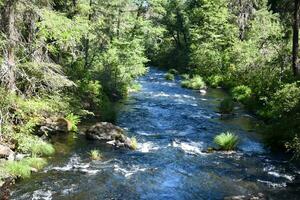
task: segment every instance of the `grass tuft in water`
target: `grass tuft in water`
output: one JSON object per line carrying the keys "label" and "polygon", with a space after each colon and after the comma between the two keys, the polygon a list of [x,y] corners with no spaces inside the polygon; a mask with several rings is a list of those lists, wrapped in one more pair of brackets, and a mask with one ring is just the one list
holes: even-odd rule
{"label": "grass tuft in water", "polygon": [[91,159],[94,160],[101,160],[102,159],[102,155],[99,150],[93,149],[95,150],[91,150],[89,154]]}
{"label": "grass tuft in water", "polygon": [[235,149],[238,143],[238,136],[230,132],[225,132],[227,133],[222,133],[216,136],[214,139],[215,144],[217,144],[218,145],[220,150],[228,151],[233,150]]}
{"label": "grass tuft in water", "polygon": [[134,137],[132,137],[131,140],[131,147],[134,151],[135,150],[138,148],[138,143],[136,138]]}

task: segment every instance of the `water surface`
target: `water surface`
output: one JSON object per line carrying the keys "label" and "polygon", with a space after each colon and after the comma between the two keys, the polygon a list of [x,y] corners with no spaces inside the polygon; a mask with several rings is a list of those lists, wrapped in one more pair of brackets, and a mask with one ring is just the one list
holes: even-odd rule
{"label": "water surface", "polygon": [[[227,196],[263,193],[271,199],[300,199],[299,186],[295,184],[296,178],[300,172],[286,160],[271,154],[262,144],[260,138],[254,131],[256,120],[241,109],[236,107],[235,116],[224,119],[217,113],[216,107],[227,94],[217,89],[210,89],[206,95],[202,95],[198,92],[181,88],[179,80],[170,83],[164,79],[164,72],[152,68],[148,74],[138,80],[142,87],[142,91],[132,94],[129,99],[123,102],[118,115],[117,124],[126,130],[130,136],[135,136],[139,142],[138,150],[134,152],[114,149],[99,142],[86,141],[83,136],[70,135],[56,139],[57,156],[51,160],[51,164],[42,172],[33,175],[32,179],[22,181],[16,185],[12,193],[12,199],[70,199],[74,200],[99,199],[181,199],[222,199]],[[210,154],[202,153],[207,148],[213,146],[213,139],[216,134],[228,130],[233,131],[240,137],[240,141],[237,153],[231,154],[216,153]],[[103,161],[91,161],[88,156],[88,152],[93,149],[98,149],[102,151],[104,157]]]}

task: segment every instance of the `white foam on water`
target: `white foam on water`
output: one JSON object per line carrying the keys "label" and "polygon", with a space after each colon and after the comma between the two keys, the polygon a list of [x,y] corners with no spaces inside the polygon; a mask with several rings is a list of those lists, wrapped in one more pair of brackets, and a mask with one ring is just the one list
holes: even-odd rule
{"label": "white foam on water", "polygon": [[49,190],[38,190],[34,191],[32,198],[32,200],[51,200],[52,198],[52,192]]}
{"label": "white foam on water", "polygon": [[90,163],[81,163],[81,160],[79,156],[75,154],[75,155],[71,157],[69,161],[66,165],[61,167],[59,166],[53,167],[49,169],[46,169],[45,172],[50,171],[48,170],[64,171],[62,172],[71,171],[81,171],[87,173],[95,173],[91,170],[88,170],[89,166],[90,168]]}
{"label": "white foam on water", "polygon": [[173,141],[172,145],[171,146],[173,147],[182,149],[185,153],[195,155],[205,155],[207,154],[202,152],[203,148],[203,143],[201,142],[188,142],[190,143],[186,142],[181,142]]}
{"label": "white foam on water", "polygon": [[139,172],[143,172],[147,170],[147,168],[143,168],[139,166],[134,165],[129,168],[131,169],[126,169],[119,166],[121,165],[116,164],[114,165],[113,166],[113,167],[115,171],[120,173],[126,177],[127,178],[128,178],[135,174]]}
{"label": "white foam on water", "polygon": [[145,143],[139,143],[138,146],[137,150],[144,153],[147,153],[158,150],[159,148],[160,147],[155,145],[151,142],[147,142]]}
{"label": "white foam on water", "polygon": [[292,181],[296,178],[294,176],[285,174],[282,174],[278,172],[273,171],[269,171],[268,174],[278,178],[284,178],[290,181]]}
{"label": "white foam on water", "polygon": [[270,181],[267,181],[258,179],[257,181],[265,184],[269,187],[276,188],[282,188],[287,186],[287,184],[285,182],[281,183],[274,183]]}

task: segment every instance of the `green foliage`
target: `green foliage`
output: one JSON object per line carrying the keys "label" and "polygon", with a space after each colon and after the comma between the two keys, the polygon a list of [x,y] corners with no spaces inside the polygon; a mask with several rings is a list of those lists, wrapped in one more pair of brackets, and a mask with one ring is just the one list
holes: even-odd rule
{"label": "green foliage", "polygon": [[224,79],[224,77],[220,75],[213,75],[209,77],[208,76],[207,81],[208,83],[211,87],[216,88],[222,85],[222,83]]}
{"label": "green foliage", "polygon": [[175,80],[175,76],[173,74],[169,73],[168,72],[165,76],[165,79],[171,81]]}
{"label": "green foliage", "polygon": [[26,158],[18,162],[21,162],[22,164],[30,166],[32,168],[39,170],[43,169],[47,164],[47,160],[43,158],[33,157],[29,158]]}
{"label": "green foliage", "polygon": [[18,151],[20,151],[24,153],[29,153],[34,156],[50,156],[50,155],[54,154],[55,151],[54,147],[50,144],[44,141],[38,137],[32,135],[26,134],[22,134],[20,133],[16,135],[15,138],[18,142]]}
{"label": "green foliage", "polygon": [[220,112],[220,113],[225,114],[231,114],[233,111],[234,107],[234,103],[232,99],[230,98],[227,98],[223,99],[220,103],[220,104],[218,108]]}
{"label": "green foliage", "polygon": [[102,155],[99,150],[91,150],[89,153],[91,159],[94,160],[101,160],[102,159]]}
{"label": "green foliage", "polygon": [[279,118],[283,116],[284,115],[288,115],[292,113],[293,112],[299,111],[300,107],[300,87],[296,84],[298,83],[291,83],[293,84],[289,84],[283,85],[281,89],[280,89],[273,95],[269,104],[269,110],[268,110],[270,117]]}
{"label": "green foliage", "polygon": [[188,74],[182,74],[181,77],[183,80],[188,80],[190,77],[190,75]]}
{"label": "green foliage", "polygon": [[29,178],[31,175],[31,167],[26,163],[19,161],[8,161],[5,166],[5,170],[10,174],[15,177],[22,178]]}
{"label": "green foliage", "polygon": [[200,75],[195,75],[194,77],[188,80],[183,80],[181,83],[181,85],[182,87],[196,90],[205,88],[206,86],[205,82],[203,81],[202,77],[198,76]]}
{"label": "green foliage", "polygon": [[291,141],[286,143],[285,145],[288,151],[292,152],[294,153],[294,157],[292,158],[296,159],[299,159],[300,157],[300,140],[297,134]]}
{"label": "green foliage", "polygon": [[235,150],[236,147],[238,143],[238,137],[234,134],[230,132],[225,132],[227,133],[221,133],[221,134],[216,136],[214,139],[215,144],[217,144],[219,146],[220,150],[230,151],[231,150]]}
{"label": "green foliage", "polygon": [[137,92],[141,90],[142,89],[142,85],[138,83],[132,83],[129,87],[128,91],[131,92]]}
{"label": "green foliage", "polygon": [[232,91],[232,95],[234,100],[236,100],[240,102],[245,102],[250,99],[251,95],[252,95],[252,91],[251,88],[250,88],[246,86],[242,85],[240,86],[234,87]]}
{"label": "green foliage", "polygon": [[176,75],[179,73],[176,69],[169,69],[167,74],[171,74]]}
{"label": "green foliage", "polygon": [[75,115],[72,113],[71,113],[67,115],[66,118],[70,123],[71,124],[70,131],[76,132],[78,131],[78,127],[77,127],[80,122],[80,116],[76,115]]}

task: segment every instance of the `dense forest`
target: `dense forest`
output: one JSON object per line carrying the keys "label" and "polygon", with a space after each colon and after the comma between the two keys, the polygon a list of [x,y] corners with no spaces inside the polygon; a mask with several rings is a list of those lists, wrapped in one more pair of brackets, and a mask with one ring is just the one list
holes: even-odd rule
{"label": "dense forest", "polygon": [[[0,143],[2,147],[8,146],[15,151],[30,155],[31,159],[39,159],[54,153],[54,149],[45,134],[37,134],[38,130],[47,119],[54,118],[67,121],[70,131],[77,132],[77,123],[92,118],[113,122],[115,115],[114,107],[115,103],[125,98],[130,92],[140,89],[135,79],[147,73],[148,67],[153,66],[168,70],[166,78],[172,81],[175,73],[185,79],[181,86],[193,89],[222,88],[230,94],[230,98],[224,99],[220,105],[220,113],[232,113],[234,103],[242,104],[250,112],[263,122],[261,130],[266,146],[276,151],[287,152],[296,160],[300,155],[300,83],[299,42],[300,0],[137,0],[0,0],[1,23],[0,48]],[[0,165],[0,179],[6,169],[12,174],[16,173],[15,164],[5,165],[6,161]]]}

